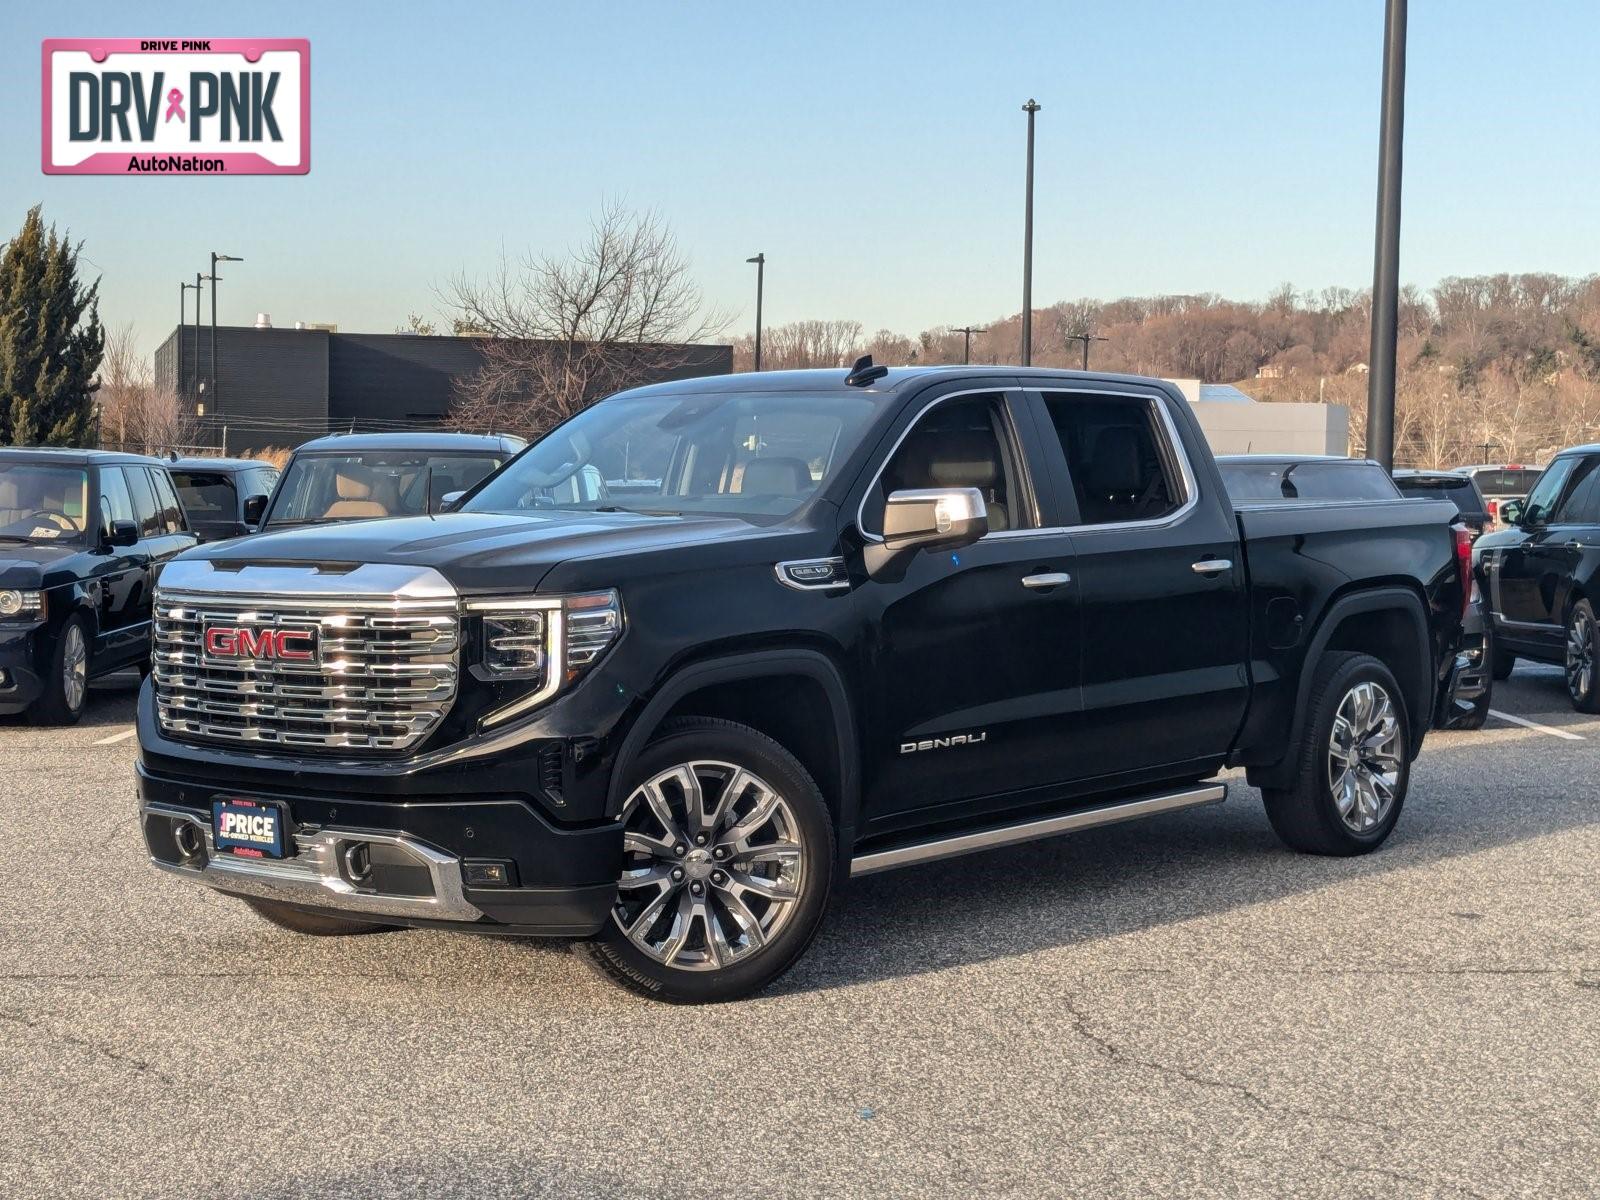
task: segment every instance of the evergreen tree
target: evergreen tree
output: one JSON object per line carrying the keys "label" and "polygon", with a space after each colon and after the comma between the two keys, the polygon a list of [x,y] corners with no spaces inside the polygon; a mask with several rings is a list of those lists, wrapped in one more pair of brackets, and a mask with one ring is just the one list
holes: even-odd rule
{"label": "evergreen tree", "polygon": [[98,313],[98,280],[85,287],[77,276],[78,245],[44,226],[39,205],[29,210],[21,230],[0,255],[0,444],[83,446],[94,437],[94,377],[103,356],[104,336]]}

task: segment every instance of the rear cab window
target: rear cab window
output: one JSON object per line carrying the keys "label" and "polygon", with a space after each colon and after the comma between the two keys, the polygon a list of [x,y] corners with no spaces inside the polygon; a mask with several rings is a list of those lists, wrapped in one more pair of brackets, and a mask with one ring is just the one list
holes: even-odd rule
{"label": "rear cab window", "polygon": [[223,472],[190,470],[171,472],[186,511],[193,518],[203,520],[236,520],[238,501],[233,476]]}
{"label": "rear cab window", "polygon": [[1401,498],[1400,491],[1381,466],[1360,460],[1327,461],[1303,460],[1295,462],[1268,462],[1253,463],[1234,461],[1218,463],[1226,489],[1233,502],[1284,503],[1314,500],[1328,502]]}

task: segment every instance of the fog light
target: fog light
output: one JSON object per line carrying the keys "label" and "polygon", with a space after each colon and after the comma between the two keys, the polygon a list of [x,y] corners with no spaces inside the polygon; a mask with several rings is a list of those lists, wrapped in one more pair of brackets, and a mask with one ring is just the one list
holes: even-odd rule
{"label": "fog light", "polygon": [[9,672],[0,668],[0,689],[11,687],[11,680]]}
{"label": "fog light", "polygon": [[507,860],[468,859],[463,861],[462,868],[464,881],[467,887],[492,888],[506,888],[514,886],[515,871],[514,864]]}

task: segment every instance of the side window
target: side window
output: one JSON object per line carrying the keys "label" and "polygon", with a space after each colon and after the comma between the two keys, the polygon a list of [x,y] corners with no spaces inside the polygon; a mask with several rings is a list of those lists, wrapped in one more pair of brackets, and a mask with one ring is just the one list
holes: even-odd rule
{"label": "side window", "polygon": [[1153,400],[1046,392],[1043,397],[1071,474],[1081,519],[1083,524],[1104,524],[1158,519],[1176,510],[1186,498],[1167,440],[1159,429]]}
{"label": "side window", "polygon": [[170,476],[165,469],[152,469],[150,473],[165,533],[178,533],[185,532],[187,528],[186,517]]}
{"label": "side window", "polygon": [[1544,472],[1528,497],[1523,519],[1524,523],[1530,525],[1548,523],[1564,491],[1568,480],[1578,460],[1574,457],[1557,458]]}
{"label": "side window", "polygon": [[1017,483],[1017,472],[1001,396],[994,394],[959,397],[939,404],[921,418],[898,446],[862,509],[867,531],[879,532],[887,496],[894,491],[936,488],[978,488],[986,501],[990,532],[1034,526]]}
{"label": "side window", "polygon": [[164,527],[150,482],[148,471],[140,467],[125,467],[121,469],[125,476],[133,504],[134,518],[138,524],[141,538],[161,535]]}
{"label": "side window", "polygon": [[107,467],[100,471],[100,484],[102,507],[102,518],[106,523],[105,530],[109,532],[111,523],[118,521],[136,521],[132,502],[121,468]]}
{"label": "side window", "polygon": [[1600,524],[1600,470],[1595,469],[1600,465],[1600,458],[1587,456],[1573,469],[1570,483],[1551,520],[1556,524]]}

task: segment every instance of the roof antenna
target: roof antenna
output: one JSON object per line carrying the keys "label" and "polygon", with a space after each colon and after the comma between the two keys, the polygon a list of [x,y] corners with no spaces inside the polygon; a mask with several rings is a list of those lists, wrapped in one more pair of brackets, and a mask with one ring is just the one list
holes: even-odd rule
{"label": "roof antenna", "polygon": [[885,366],[875,366],[871,355],[867,354],[857,359],[845,380],[846,386],[865,387],[887,375],[889,368]]}

